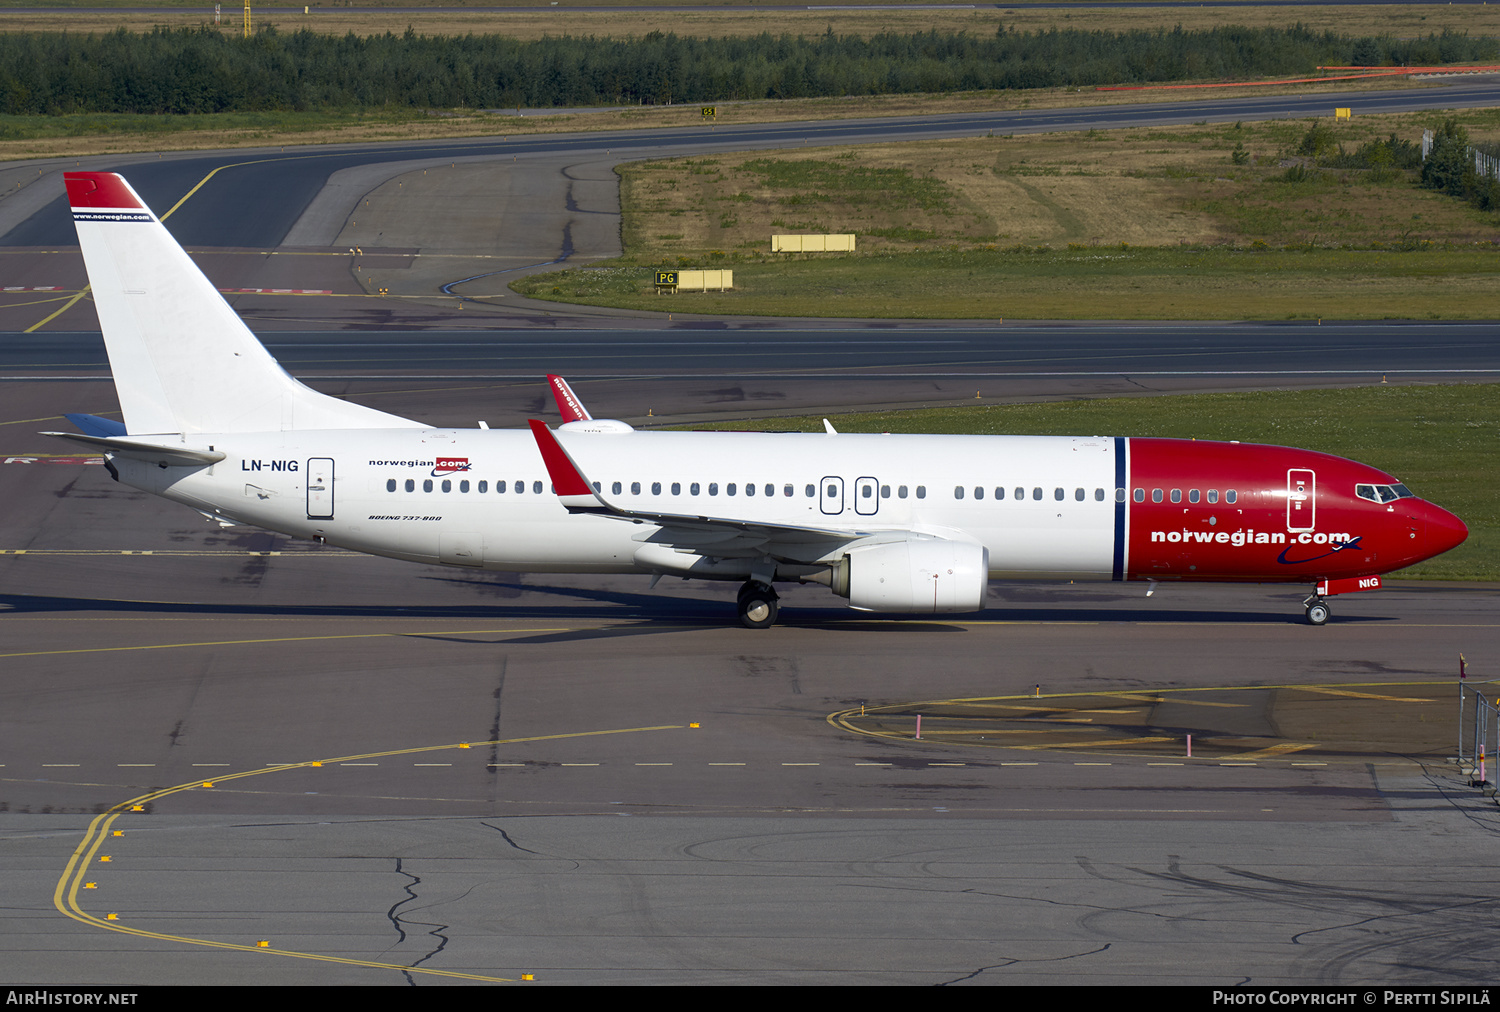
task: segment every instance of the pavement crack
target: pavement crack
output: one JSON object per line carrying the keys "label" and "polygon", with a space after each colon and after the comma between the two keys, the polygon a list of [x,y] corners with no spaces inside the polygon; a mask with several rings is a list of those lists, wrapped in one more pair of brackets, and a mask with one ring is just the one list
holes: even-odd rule
{"label": "pavement crack", "polygon": [[951,980],[941,982],[934,986],[946,986],[971,980],[990,970],[1002,969],[1022,964],[1051,963],[1071,960],[1102,953],[1111,948],[1112,943],[1106,943],[1098,948],[1054,957],[1025,959],[1019,958],[1009,958],[1001,962],[977,968],[969,973]]}
{"label": "pavement crack", "polygon": [[505,830],[498,826],[487,822],[481,822],[481,824],[496,831],[509,846],[519,851],[537,856],[544,856],[537,852],[523,847],[518,844],[511,838]]}
{"label": "pavement crack", "polygon": [[[404,859],[397,857],[394,871],[409,880],[403,887],[407,895],[389,908],[387,916],[398,935],[397,942],[391,948],[398,946],[405,942],[408,936],[403,925],[417,926],[431,929],[426,933],[437,940],[437,944],[424,955],[407,965],[411,967],[418,967],[444,950],[449,940],[445,933],[451,926],[435,922],[423,922],[410,919],[399,909],[418,898],[415,888],[423,880],[404,870]],[[416,986],[416,982],[411,973],[402,972],[411,986]],[[468,890],[456,899],[461,899],[473,890]]]}

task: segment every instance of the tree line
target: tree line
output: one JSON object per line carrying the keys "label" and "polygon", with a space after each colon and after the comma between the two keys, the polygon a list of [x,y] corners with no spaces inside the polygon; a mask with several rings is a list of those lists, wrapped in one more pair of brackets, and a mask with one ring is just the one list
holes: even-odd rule
{"label": "tree line", "polygon": [[1497,39],[1450,32],[1414,39],[1346,36],[1297,27],[1109,32],[1073,30],[1015,31],[1000,27],[994,34],[888,33],[866,38],[846,35],[695,38],[657,32],[630,38],[557,37],[525,42],[497,35],[425,36],[414,33],[340,37],[306,30],[286,33],[263,27],[249,39],[210,28],[92,34],[0,33],[0,114],[55,115],[81,113],[163,114],[389,108],[482,109],[711,102],[732,100],[1082,86],[1313,74],[1318,64],[1426,65],[1500,58]]}

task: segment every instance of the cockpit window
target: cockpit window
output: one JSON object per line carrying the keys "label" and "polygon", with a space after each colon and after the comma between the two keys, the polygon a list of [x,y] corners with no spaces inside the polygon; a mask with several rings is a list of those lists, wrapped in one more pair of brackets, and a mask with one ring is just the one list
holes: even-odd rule
{"label": "cockpit window", "polygon": [[1355,491],[1357,497],[1381,504],[1387,503],[1397,499],[1414,497],[1407,487],[1402,484],[1398,483],[1393,485],[1357,484]]}

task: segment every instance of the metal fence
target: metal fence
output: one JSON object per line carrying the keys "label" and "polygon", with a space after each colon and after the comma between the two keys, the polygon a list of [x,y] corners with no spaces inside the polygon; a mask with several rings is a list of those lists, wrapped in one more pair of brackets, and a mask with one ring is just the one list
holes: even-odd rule
{"label": "metal fence", "polygon": [[[1488,779],[1486,764],[1493,764],[1500,745],[1500,709],[1475,685],[1461,681],[1458,729],[1458,761],[1460,768],[1471,769],[1475,781]],[[1486,686],[1495,684],[1487,681]]]}
{"label": "metal fence", "polygon": [[[1474,170],[1477,176],[1500,179],[1500,158],[1485,153],[1470,145],[1467,150],[1474,162]],[[1434,145],[1434,130],[1428,129],[1423,132],[1421,147],[1422,160],[1425,162],[1429,156]]]}

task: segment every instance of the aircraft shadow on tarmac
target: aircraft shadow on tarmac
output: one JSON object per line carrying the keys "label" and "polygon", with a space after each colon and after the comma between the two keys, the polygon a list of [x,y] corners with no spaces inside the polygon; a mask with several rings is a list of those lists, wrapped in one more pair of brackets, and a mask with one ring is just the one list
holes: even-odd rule
{"label": "aircraft shadow on tarmac", "polygon": [[[348,618],[449,618],[475,620],[520,619],[583,623],[632,623],[625,625],[552,632],[523,642],[543,642],[616,635],[642,635],[713,626],[735,626],[732,601],[726,597],[693,597],[587,588],[552,587],[497,581],[452,580],[429,577],[485,591],[499,599],[494,604],[374,605],[244,604],[114,600],[81,596],[48,596],[0,593],[0,613],[65,613],[76,612]],[[826,607],[810,607],[799,601],[783,602],[782,626],[840,632],[958,632],[971,623],[1088,624],[1126,623],[1147,625],[1192,623],[1273,626],[1304,624],[1294,605],[1285,611],[1230,610],[1221,608],[1118,603],[1124,595],[1105,594],[1097,607],[1039,602],[1039,607],[990,606],[977,613],[949,616],[898,615],[882,616],[854,611],[832,602]],[[1394,621],[1391,616],[1340,616],[1339,624],[1364,624]],[[552,598],[548,603],[518,600],[523,596]]]}

